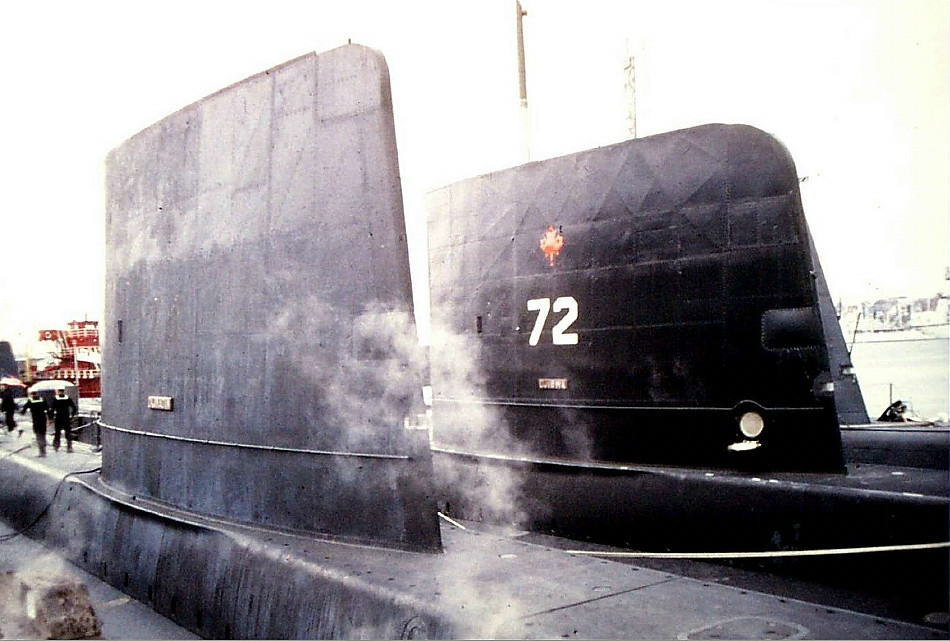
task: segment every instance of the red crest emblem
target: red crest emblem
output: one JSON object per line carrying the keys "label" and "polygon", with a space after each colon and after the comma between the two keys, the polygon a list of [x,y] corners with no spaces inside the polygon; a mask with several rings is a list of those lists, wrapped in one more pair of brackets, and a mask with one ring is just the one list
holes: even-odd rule
{"label": "red crest emblem", "polygon": [[564,237],[560,230],[553,226],[549,226],[540,239],[540,248],[549,262],[550,266],[553,266],[555,259],[559,254],[564,245]]}

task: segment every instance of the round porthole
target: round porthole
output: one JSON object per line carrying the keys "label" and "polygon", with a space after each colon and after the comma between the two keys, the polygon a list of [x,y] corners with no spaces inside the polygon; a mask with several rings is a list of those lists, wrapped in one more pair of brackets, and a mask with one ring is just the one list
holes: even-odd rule
{"label": "round porthole", "polygon": [[750,411],[743,414],[739,420],[739,427],[741,432],[746,438],[753,439],[758,438],[764,429],[764,419],[758,412]]}

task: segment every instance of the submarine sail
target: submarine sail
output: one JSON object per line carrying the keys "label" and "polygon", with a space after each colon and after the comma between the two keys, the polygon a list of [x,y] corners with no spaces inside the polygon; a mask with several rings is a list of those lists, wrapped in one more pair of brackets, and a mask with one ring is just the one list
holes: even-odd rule
{"label": "submarine sail", "polygon": [[[830,302],[804,216],[795,166],[786,148],[771,135],[744,125],[705,125],[532,163],[466,180],[433,192],[428,199],[433,340],[431,350],[435,446],[455,451],[543,457],[569,460],[836,472],[844,470],[834,386],[848,386],[852,394],[843,400],[852,410],[861,397],[845,354],[828,350],[839,327],[822,309]],[[468,420],[472,410],[489,408],[511,438],[483,438]],[[461,348],[476,365],[478,376],[458,376],[453,370]]]}
{"label": "submarine sail", "polygon": [[221,90],[152,125],[113,151],[108,159],[106,330],[108,334],[103,392],[103,483],[124,493],[163,502],[191,512],[244,523],[366,543],[429,551],[441,551],[438,524],[428,490],[431,466],[425,431],[405,429],[405,420],[420,408],[422,362],[417,346],[388,69],[381,52],[349,44],[322,54],[309,54]]}

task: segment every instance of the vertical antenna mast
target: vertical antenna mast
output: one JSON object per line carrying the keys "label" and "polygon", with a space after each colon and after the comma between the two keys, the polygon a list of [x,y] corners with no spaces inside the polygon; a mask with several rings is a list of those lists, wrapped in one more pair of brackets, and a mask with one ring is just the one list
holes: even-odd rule
{"label": "vertical antenna mast", "polygon": [[629,38],[626,41],[626,54],[624,62],[624,86],[627,102],[627,114],[626,118],[628,127],[628,132],[631,138],[637,138],[636,91],[636,77],[635,56],[630,53]]}
{"label": "vertical antenna mast", "polygon": [[523,146],[524,162],[530,161],[530,138],[527,95],[526,84],[526,74],[523,27],[523,17],[527,15],[527,12],[523,10],[520,0],[516,0],[516,21],[519,89],[519,97],[522,121]]}

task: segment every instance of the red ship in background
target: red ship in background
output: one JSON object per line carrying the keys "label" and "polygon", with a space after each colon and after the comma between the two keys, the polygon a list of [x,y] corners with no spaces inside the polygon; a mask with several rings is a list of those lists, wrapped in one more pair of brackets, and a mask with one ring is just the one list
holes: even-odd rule
{"label": "red ship in background", "polygon": [[32,377],[33,381],[52,380],[64,380],[78,385],[80,397],[101,397],[101,351],[100,347],[98,321],[69,321],[67,330],[40,330],[38,340],[42,342],[53,342],[56,348],[50,353],[55,362],[34,373]]}

